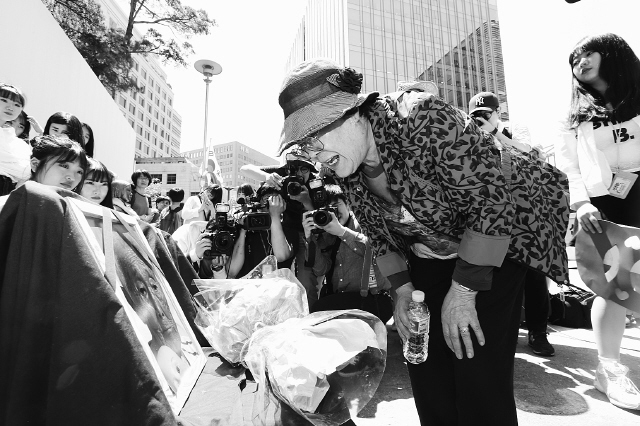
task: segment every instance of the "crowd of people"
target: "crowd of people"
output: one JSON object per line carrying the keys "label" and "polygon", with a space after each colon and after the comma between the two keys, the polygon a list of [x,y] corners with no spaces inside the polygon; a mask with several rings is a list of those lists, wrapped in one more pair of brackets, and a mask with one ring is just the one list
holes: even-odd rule
{"label": "crowd of people", "polygon": [[[503,153],[514,152],[531,164],[544,160],[544,152],[533,144],[525,125],[500,121],[500,102],[495,94],[483,91],[472,98],[466,113],[414,85],[384,96],[360,93],[363,75],[329,60],[315,59],[302,63],[285,78],[279,100],[285,117],[279,151],[286,154],[286,165],[269,167],[243,166],[242,173],[263,182],[256,192],[249,184],[237,188],[237,206],[224,204],[221,183],[209,178],[199,194],[185,198],[184,190],[176,187],[153,199],[146,192],[153,179],[146,170],[136,170],[128,180],[116,178],[103,163],[93,158],[94,136],[91,127],[69,113],[56,112],[43,128],[24,112],[25,98],[20,89],[7,83],[0,85],[0,209],[14,188],[29,180],[75,192],[90,202],[125,213],[162,230],[173,239],[201,278],[243,278],[269,256],[274,255],[279,268],[291,268],[305,289],[310,310],[360,309],[372,313],[386,323],[392,318],[403,340],[409,338],[408,306],[413,290],[423,290],[431,315],[428,361],[408,367],[418,414],[423,425],[517,424],[513,385],[514,361],[523,296],[530,346],[537,355],[552,356],[555,351],[547,338],[548,297],[547,278],[563,279],[562,266],[552,254],[565,249],[564,240],[546,241],[539,231],[525,244],[511,236],[515,225],[531,210],[511,187]],[[640,228],[640,184],[622,198],[611,192],[612,183],[625,174],[639,175],[640,167],[640,60],[623,39],[611,33],[582,39],[570,54],[573,96],[564,135],[555,148],[559,167],[569,177],[570,203],[583,230],[592,233],[602,232],[597,219]],[[592,318],[599,358],[594,385],[617,406],[640,409],[640,392],[627,376],[628,368],[620,363],[620,349],[627,309],[599,296],[593,305]],[[563,218],[561,209],[533,219],[542,223],[550,217]],[[529,256],[533,250],[546,255]]]}

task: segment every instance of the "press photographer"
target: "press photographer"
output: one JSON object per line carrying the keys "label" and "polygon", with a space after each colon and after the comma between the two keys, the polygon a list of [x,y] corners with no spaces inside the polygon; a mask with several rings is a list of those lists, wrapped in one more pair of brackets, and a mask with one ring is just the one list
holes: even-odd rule
{"label": "press photographer", "polygon": [[206,187],[197,195],[192,196],[187,199],[181,213],[184,225],[198,220],[203,221],[209,221],[215,212],[214,208],[216,204],[221,203],[223,194],[221,186],[217,184],[213,184]]}
{"label": "press photographer", "polygon": [[[312,268],[305,266],[304,233],[302,225],[302,213],[306,210],[313,210],[308,194],[310,181],[317,178],[320,174],[312,163],[292,153],[287,153],[285,166],[264,166],[244,165],[240,170],[248,177],[266,182],[267,185],[277,189],[287,202],[287,208],[283,216],[283,225],[294,229],[298,231],[297,244],[298,249],[295,253],[296,265],[296,276],[307,292],[309,307],[318,299],[318,278],[313,272]],[[330,183],[334,183],[332,177],[328,176],[324,179]]]}
{"label": "press photographer", "polygon": [[[298,242],[298,232],[294,229],[282,224],[282,215],[287,205],[277,189],[264,184],[257,191],[257,204],[253,204],[246,210],[239,213],[238,222],[241,226],[234,246],[229,265],[229,278],[242,277],[246,275],[266,257],[271,254],[275,255],[278,262],[278,268],[290,268]],[[270,222],[267,229],[264,213],[268,213]]]}
{"label": "press photographer", "polygon": [[[223,229],[235,238],[237,234],[233,221],[228,218],[229,205],[217,203],[211,207],[213,218],[209,221],[197,220],[181,226],[171,235],[180,248],[192,263],[200,278],[214,278],[219,279],[227,277],[227,269],[230,251],[216,256],[211,254],[211,250],[215,251],[224,245],[224,238],[212,238],[221,225]],[[221,188],[214,184],[211,188],[214,196],[221,195]],[[208,191],[204,190],[201,194],[206,196]],[[209,252],[208,256],[205,260],[205,252]],[[229,247],[233,247],[234,242],[231,242]]]}
{"label": "press photographer", "polygon": [[379,317],[384,324],[390,319],[393,313],[393,305],[389,293],[390,283],[380,272],[377,266],[372,263],[372,252],[366,236],[360,232],[360,227],[349,207],[346,197],[338,185],[322,185],[322,179],[310,181],[312,187],[310,195],[316,209],[305,213],[303,221],[307,259],[317,276],[326,275],[326,282],[321,291],[319,300],[309,307],[311,312],[330,310],[359,309],[369,312]]}

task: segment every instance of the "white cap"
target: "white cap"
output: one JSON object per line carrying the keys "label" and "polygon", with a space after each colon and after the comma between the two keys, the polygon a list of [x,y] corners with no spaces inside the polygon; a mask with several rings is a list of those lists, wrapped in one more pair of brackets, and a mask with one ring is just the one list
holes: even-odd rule
{"label": "white cap", "polygon": [[420,303],[424,302],[424,300],[425,296],[423,291],[415,290],[412,293],[412,301]]}

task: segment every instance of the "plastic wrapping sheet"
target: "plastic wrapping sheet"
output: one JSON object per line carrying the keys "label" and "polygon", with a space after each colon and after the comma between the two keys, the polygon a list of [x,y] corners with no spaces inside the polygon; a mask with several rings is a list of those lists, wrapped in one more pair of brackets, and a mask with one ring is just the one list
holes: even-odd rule
{"label": "plastic wrapping sheet", "polygon": [[316,426],[336,426],[355,416],[372,398],[380,382],[385,368],[387,351],[386,330],[381,321],[374,315],[358,310],[317,312],[302,318],[292,318],[278,325],[258,329],[250,339],[244,361],[258,383],[258,394],[255,399],[253,424],[258,425],[287,424],[286,416],[291,416],[289,408]]}
{"label": "plastic wrapping sheet", "polygon": [[640,312],[640,229],[616,224],[608,221],[599,220],[603,233],[588,233],[581,228],[576,237],[576,257],[579,274],[585,284],[598,295],[635,312]]}
{"label": "plastic wrapping sheet", "polygon": [[193,280],[201,291],[194,296],[197,312],[195,322],[214,349],[229,362],[238,363],[242,361],[241,354],[244,346],[256,329],[281,323],[290,318],[300,318],[310,313],[305,290],[289,269],[281,269],[269,273],[262,279]]}

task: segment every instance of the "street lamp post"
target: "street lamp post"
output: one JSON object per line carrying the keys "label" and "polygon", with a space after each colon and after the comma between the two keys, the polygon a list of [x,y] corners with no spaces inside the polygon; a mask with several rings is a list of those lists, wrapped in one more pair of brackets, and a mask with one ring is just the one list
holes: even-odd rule
{"label": "street lamp post", "polygon": [[[206,173],[207,167],[206,161],[207,141],[208,119],[208,108],[209,86],[212,76],[220,74],[222,71],[222,67],[217,63],[213,61],[205,59],[200,59],[194,65],[195,69],[205,76],[204,81],[206,84],[205,107],[204,138],[203,136],[203,155],[202,159],[203,163],[203,173]],[[206,180],[203,186],[206,186]]]}

